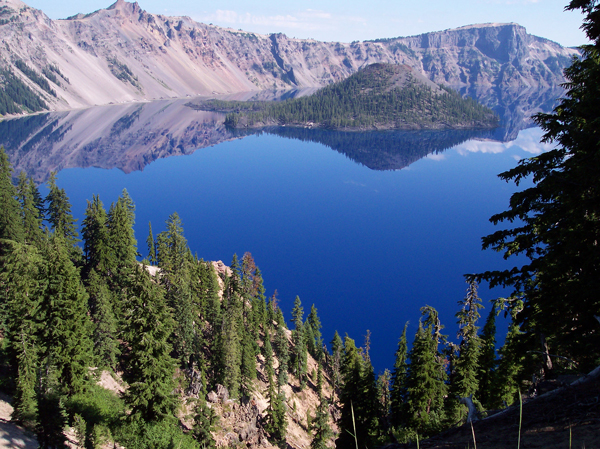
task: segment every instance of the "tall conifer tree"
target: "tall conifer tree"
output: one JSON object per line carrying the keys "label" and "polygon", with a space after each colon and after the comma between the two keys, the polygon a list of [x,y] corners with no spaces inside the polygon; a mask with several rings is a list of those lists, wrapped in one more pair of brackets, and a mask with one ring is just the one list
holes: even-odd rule
{"label": "tall conifer tree", "polygon": [[391,420],[392,426],[398,427],[406,422],[406,402],[408,398],[407,383],[408,365],[408,356],[407,333],[408,321],[404,327],[402,334],[399,340],[394,366],[391,379]]}
{"label": "tall conifer tree", "polygon": [[21,218],[22,214],[20,206],[16,198],[17,193],[12,181],[12,176],[13,170],[9,160],[2,146],[0,146],[0,203],[3,207],[0,207],[0,251],[4,247],[4,243],[2,243],[2,239],[6,239],[20,242],[24,240],[23,222]]}
{"label": "tall conifer tree", "polygon": [[485,409],[489,409],[493,407],[491,402],[492,392],[495,383],[495,377],[497,373],[496,369],[497,365],[496,358],[496,310],[495,303],[493,303],[485,323],[480,336],[481,344],[481,352],[479,360],[478,378],[479,388],[479,399]]}
{"label": "tall conifer tree", "polygon": [[129,349],[124,377],[130,386],[125,395],[125,401],[131,408],[131,419],[140,418],[147,422],[158,421],[174,416],[177,400],[173,394],[174,384],[175,362],[170,355],[172,349],[168,341],[173,328],[173,320],[167,305],[161,288],[154,282],[145,267],[136,267],[128,286],[124,308],[127,326],[125,336]]}

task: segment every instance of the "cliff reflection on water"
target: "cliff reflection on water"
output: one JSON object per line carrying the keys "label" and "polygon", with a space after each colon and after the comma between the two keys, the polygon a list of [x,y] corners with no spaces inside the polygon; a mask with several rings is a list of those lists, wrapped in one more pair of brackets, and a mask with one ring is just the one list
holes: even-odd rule
{"label": "cliff reflection on water", "polygon": [[[34,115],[0,122],[0,142],[5,148],[15,169],[15,176],[23,170],[38,183],[46,181],[50,172],[75,167],[118,168],[127,173],[137,170],[143,170],[146,165],[158,159],[171,156],[191,154],[198,149],[259,132],[265,132],[283,137],[321,143],[374,170],[393,170],[403,168],[431,153],[438,153],[470,139],[501,141],[510,141],[516,138],[520,130],[533,126],[532,115],[538,112],[550,112],[563,91],[560,87],[548,89],[518,89],[501,91],[493,88],[473,88],[463,92],[494,109],[501,117],[501,126],[494,130],[399,131],[354,133],[327,130],[284,127],[245,131],[227,129],[223,124],[224,114],[194,110],[187,106],[189,100],[161,101],[137,104],[104,106],[81,110]],[[279,94],[282,99],[306,93],[306,91]],[[230,99],[250,99],[242,94]],[[268,99],[268,94],[264,93],[260,99]]]}

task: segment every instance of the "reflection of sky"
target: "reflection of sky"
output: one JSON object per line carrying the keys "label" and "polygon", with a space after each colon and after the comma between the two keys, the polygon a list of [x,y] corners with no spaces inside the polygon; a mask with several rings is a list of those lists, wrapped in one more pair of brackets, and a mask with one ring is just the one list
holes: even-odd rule
{"label": "reflection of sky", "polygon": [[517,139],[509,142],[476,141],[474,140],[468,141],[453,148],[458,154],[465,155],[476,152],[483,153],[505,153],[509,154],[514,158],[518,160],[522,157],[522,152],[528,153],[531,156],[537,155],[543,152],[548,151],[555,147],[553,143],[541,143],[543,132],[541,128],[536,127],[523,130],[519,132]]}

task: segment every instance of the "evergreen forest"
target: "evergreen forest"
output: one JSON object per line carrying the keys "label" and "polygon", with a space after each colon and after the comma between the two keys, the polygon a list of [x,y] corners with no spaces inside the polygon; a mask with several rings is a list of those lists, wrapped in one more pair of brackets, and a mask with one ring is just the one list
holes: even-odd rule
{"label": "evergreen forest", "polygon": [[344,80],[325,87],[309,96],[275,102],[249,102],[209,100],[196,107],[201,109],[228,112],[225,124],[234,128],[251,128],[278,125],[304,126],[346,130],[391,129],[492,128],[497,126],[498,118],[493,111],[470,98],[463,98],[451,89],[438,86],[418,78],[416,72],[406,66],[379,63],[368,66]]}

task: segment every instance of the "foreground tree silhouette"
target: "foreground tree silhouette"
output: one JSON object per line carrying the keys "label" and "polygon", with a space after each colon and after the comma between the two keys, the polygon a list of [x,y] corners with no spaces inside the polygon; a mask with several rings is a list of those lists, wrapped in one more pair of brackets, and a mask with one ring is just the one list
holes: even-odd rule
{"label": "foreground tree silhouette", "polygon": [[542,141],[556,143],[557,147],[550,151],[521,161],[518,166],[499,175],[502,179],[518,183],[527,178],[533,178],[534,186],[512,195],[509,210],[491,217],[490,221],[496,224],[501,222],[520,223],[515,227],[498,231],[483,238],[483,246],[503,253],[505,258],[522,253],[530,260],[525,265],[502,271],[490,271],[471,277],[489,281],[492,287],[498,285],[512,287],[514,291],[508,301],[508,308],[519,311],[513,317],[523,333],[519,338],[521,351],[534,350],[527,358],[537,357],[537,367],[530,366],[530,371],[542,366],[547,374],[551,367],[548,362],[550,358],[539,354],[557,354],[578,361],[580,370],[589,370],[597,364],[600,342],[600,327],[593,315],[600,315],[600,252],[597,245],[600,240],[600,184],[597,179],[600,168],[600,56],[600,4],[594,0],[572,0],[566,10],[580,10],[586,15],[582,27],[593,44],[580,47],[582,54],[565,72],[567,93],[552,114],[539,114],[535,119],[545,132]]}

